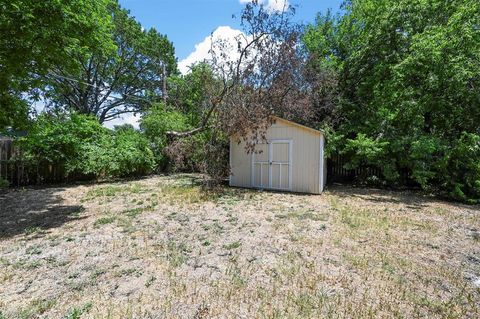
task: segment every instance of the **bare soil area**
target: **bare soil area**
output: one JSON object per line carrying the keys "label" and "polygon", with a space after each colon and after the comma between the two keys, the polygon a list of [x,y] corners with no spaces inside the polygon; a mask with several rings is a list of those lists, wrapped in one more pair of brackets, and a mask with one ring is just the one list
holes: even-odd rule
{"label": "bare soil area", "polygon": [[480,208],[436,200],[405,192],[396,192],[335,186],[318,196],[226,188],[213,191],[203,191],[195,175],[175,175],[112,183],[60,187],[15,189],[0,194],[0,318],[480,318]]}

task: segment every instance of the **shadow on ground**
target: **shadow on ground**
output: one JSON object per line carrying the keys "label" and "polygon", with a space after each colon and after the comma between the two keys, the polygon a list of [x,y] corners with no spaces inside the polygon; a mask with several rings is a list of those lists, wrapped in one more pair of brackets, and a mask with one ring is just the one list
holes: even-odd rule
{"label": "shadow on ground", "polygon": [[[420,192],[412,190],[390,190],[370,188],[356,187],[338,184],[328,185],[328,191],[333,194],[341,198],[354,197],[375,203],[394,204],[403,204],[408,208],[414,210],[419,210],[428,206],[433,202],[445,202],[442,199],[432,196],[425,195]],[[465,204],[452,202],[447,202],[452,206],[459,208],[470,208],[474,207]]]}
{"label": "shadow on ground", "polygon": [[56,187],[38,189],[34,188],[24,189],[14,189],[0,194],[0,239],[10,238],[16,235],[33,233],[40,235],[53,228],[59,227],[68,222],[75,220],[82,219],[80,213],[84,211],[83,205],[65,205],[62,197],[59,194],[65,189]]}

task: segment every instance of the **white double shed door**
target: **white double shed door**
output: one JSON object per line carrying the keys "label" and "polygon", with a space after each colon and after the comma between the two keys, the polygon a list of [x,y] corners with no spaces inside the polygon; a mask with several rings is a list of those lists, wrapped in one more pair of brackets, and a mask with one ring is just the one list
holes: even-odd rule
{"label": "white double shed door", "polygon": [[256,144],[255,150],[252,154],[252,186],[256,188],[282,190],[292,190],[292,140],[268,140],[268,142]]}

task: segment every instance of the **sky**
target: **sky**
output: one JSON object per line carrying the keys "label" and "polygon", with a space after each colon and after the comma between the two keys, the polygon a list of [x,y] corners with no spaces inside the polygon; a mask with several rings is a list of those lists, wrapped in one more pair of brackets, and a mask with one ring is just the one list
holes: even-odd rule
{"label": "sky", "polygon": [[[121,6],[129,10],[131,14],[147,29],[154,27],[161,33],[166,35],[173,42],[179,64],[179,70],[183,73],[188,72],[188,65],[203,60],[207,57],[210,46],[210,36],[213,32],[214,38],[218,37],[232,39],[240,32],[240,22],[238,17],[245,4],[252,0],[119,0]],[[286,6],[293,5],[296,10],[295,18],[298,22],[313,23],[318,12],[326,13],[329,8],[334,12],[339,11],[342,0],[259,0],[269,10],[281,10]],[[110,122],[105,126],[112,127],[119,124],[128,123],[138,127],[138,117],[130,115]]]}

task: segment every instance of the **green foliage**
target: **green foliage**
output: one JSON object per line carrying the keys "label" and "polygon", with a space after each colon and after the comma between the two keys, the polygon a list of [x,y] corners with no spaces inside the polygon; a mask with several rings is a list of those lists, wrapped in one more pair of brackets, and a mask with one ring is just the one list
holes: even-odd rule
{"label": "green foliage", "polygon": [[0,178],[0,190],[1,188],[5,188],[9,187],[10,183],[6,180],[1,177]]}
{"label": "green foliage", "polygon": [[18,102],[23,99],[23,93],[28,92],[35,96],[38,92],[30,91],[44,86],[43,76],[50,72],[53,67],[63,67],[71,71],[79,66],[73,62],[72,56],[83,55],[85,51],[112,52],[115,48],[110,36],[111,20],[106,8],[110,0],[68,0],[64,1],[52,0],[39,1],[35,0],[11,0],[0,2],[0,29],[2,33],[0,40],[0,130],[6,125],[10,125],[17,129],[22,128],[15,125],[19,119],[25,120],[25,105]]}
{"label": "green foliage", "polygon": [[228,172],[228,138],[224,133],[210,129],[206,129],[189,137],[168,141],[167,131],[176,131],[180,132],[189,130],[199,125],[198,120],[192,120],[197,115],[190,113],[184,113],[175,108],[161,104],[157,104],[144,114],[140,126],[146,137],[152,142],[156,160],[159,170],[188,171],[199,171],[216,178],[224,178],[225,172]]}
{"label": "green foliage", "polygon": [[207,95],[207,87],[211,86],[216,84],[216,80],[209,65],[204,63],[200,63],[193,66],[188,74],[184,75],[177,75],[171,76],[168,80],[169,103],[185,114],[188,124],[195,126],[200,122],[203,110],[202,107]]}
{"label": "green foliage", "polygon": [[4,94],[0,93],[0,132],[2,132],[4,128],[10,127],[15,130],[24,130],[28,128],[29,124],[29,108],[28,103],[20,98],[19,96],[11,94]]}
{"label": "green foliage", "polygon": [[60,165],[64,166],[68,175],[77,171],[82,162],[80,159],[83,155],[84,146],[96,143],[108,134],[108,129],[103,127],[92,117],[74,114],[52,114],[42,113],[36,120],[26,137],[20,139],[21,146],[24,151],[27,158],[34,163]]}
{"label": "green foliage", "polygon": [[149,173],[153,170],[155,163],[153,151],[150,149],[148,140],[140,133],[131,128],[121,128],[112,133],[103,135],[101,139],[95,143],[85,144],[82,148],[83,153],[78,164],[78,170],[85,174],[90,174],[95,176],[114,177],[120,177],[144,175]]}
{"label": "green foliage", "polygon": [[142,117],[140,126],[145,135],[154,144],[153,148],[155,155],[155,157],[160,169],[165,169],[168,164],[168,159],[165,153],[165,148],[167,145],[167,137],[166,133],[169,131],[183,131],[192,127],[188,123],[188,116],[181,112],[163,104],[159,103],[150,108]]}
{"label": "green foliage", "polygon": [[81,318],[83,314],[88,313],[88,312],[92,307],[92,303],[88,303],[83,306],[84,307],[78,308],[73,308],[65,317],[65,319],[79,319]]}
{"label": "green foliage", "polygon": [[353,0],[345,2],[343,15],[319,15],[315,24],[308,27],[303,40],[316,65],[335,70],[339,79],[341,121],[331,124],[336,150],[353,155],[349,167],[372,164],[383,169],[385,179],[390,183],[401,184],[414,181],[424,189],[438,191],[456,199],[480,200],[476,185],[479,158],[474,141],[480,135],[480,63],[480,2],[473,0],[413,0]]}
{"label": "green foliage", "polygon": [[154,168],[154,158],[147,139],[140,133],[129,127],[123,127],[113,132],[101,126],[94,117],[75,114],[45,114],[39,116],[28,135],[19,141],[26,158],[32,166],[50,164],[63,167],[67,177],[108,177],[141,175],[149,173]]}
{"label": "green foliage", "polygon": [[383,157],[384,151],[389,142],[381,142],[368,137],[364,133],[359,133],[355,139],[348,139],[345,145],[344,152],[349,152],[353,153],[351,166],[357,167],[363,164],[373,164],[377,163]]}
{"label": "green foliage", "polygon": [[445,157],[440,159],[438,164],[439,176],[441,173],[441,183],[443,189],[450,190],[449,195],[458,200],[464,200],[473,203],[480,203],[480,134],[463,133],[459,139],[449,148],[445,151]]}

